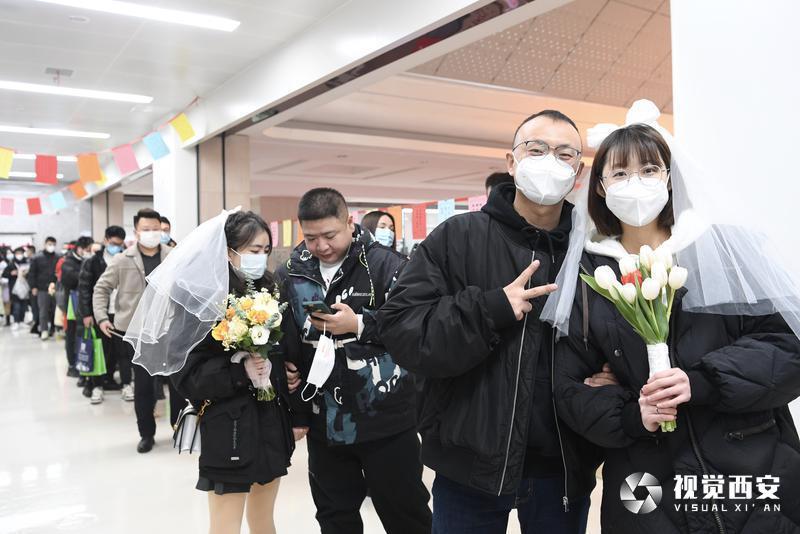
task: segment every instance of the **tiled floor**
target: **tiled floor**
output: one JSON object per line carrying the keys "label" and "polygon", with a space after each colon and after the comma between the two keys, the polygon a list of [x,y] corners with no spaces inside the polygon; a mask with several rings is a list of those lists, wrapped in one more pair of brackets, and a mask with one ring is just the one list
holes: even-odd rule
{"label": "tiled floor", "polygon": [[[207,532],[206,495],[194,489],[197,474],[195,457],[176,454],[171,447],[171,434],[167,420],[162,416],[158,421],[157,446],[150,454],[140,455],[134,450],[138,440],[132,404],[121,401],[119,393],[107,393],[104,404],[92,406],[75,385],[75,379],[68,379],[62,341],[42,342],[25,331],[0,327],[0,533],[50,534],[64,532],[79,532],[83,534],[166,533],[175,534]],[[293,459],[293,467],[282,482],[277,504],[276,525],[279,533],[305,534],[319,532],[306,476],[307,455],[302,442]],[[367,534],[384,532],[368,498],[362,510]],[[597,534],[599,495],[596,491],[589,532]],[[508,533],[519,533],[518,523],[512,512]],[[426,470],[425,479],[429,485],[433,474]],[[161,402],[156,411],[164,412]]]}

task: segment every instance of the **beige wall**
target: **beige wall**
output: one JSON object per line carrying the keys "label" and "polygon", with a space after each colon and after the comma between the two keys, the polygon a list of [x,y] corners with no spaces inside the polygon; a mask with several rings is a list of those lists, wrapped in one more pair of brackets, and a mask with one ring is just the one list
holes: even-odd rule
{"label": "beige wall", "polygon": [[[226,137],[224,145],[225,154],[223,159],[223,144],[221,136],[210,139],[199,146],[200,221],[204,221],[216,215],[223,209],[230,209],[239,205],[245,210],[249,210],[251,206],[250,195],[250,140],[248,136],[237,135]],[[223,160],[225,169],[223,173]]]}
{"label": "beige wall", "polygon": [[255,198],[253,203],[257,204],[260,211],[260,215],[268,222],[275,221],[282,221],[286,219],[296,220],[297,216],[297,210],[300,197],[264,197]]}
{"label": "beige wall", "polygon": [[250,181],[251,177],[250,162],[250,138],[242,135],[226,136],[225,143],[225,208],[230,209],[240,205],[244,211],[251,209],[251,201],[250,196],[251,192]]}
{"label": "beige wall", "polygon": [[94,196],[91,201],[92,207],[92,235],[97,242],[102,241],[106,227],[113,225],[124,226],[123,214],[124,212],[124,194],[116,191],[107,192]]}

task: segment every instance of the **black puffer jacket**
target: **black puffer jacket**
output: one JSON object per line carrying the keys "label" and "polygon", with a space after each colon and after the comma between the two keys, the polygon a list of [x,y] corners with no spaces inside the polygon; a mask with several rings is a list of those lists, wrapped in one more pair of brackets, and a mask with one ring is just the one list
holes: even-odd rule
{"label": "black puffer jacket", "polygon": [[105,247],[83,262],[79,276],[79,313],[82,318],[89,317],[93,317],[93,310],[92,301],[94,288],[98,280],[105,270],[107,265],[104,257]]}
{"label": "black puffer jacket", "polygon": [[61,270],[61,283],[63,288],[67,291],[75,291],[78,289],[79,281],[79,276],[83,260],[82,258],[78,257],[74,251],[71,251],[66,254]]}
{"label": "black puffer jacket", "polygon": [[[182,370],[171,377],[176,389],[199,409],[205,402],[210,401],[201,419],[201,455],[199,459],[200,476],[218,483],[243,484],[259,483],[263,484],[286,474],[295,445],[288,406],[288,389],[282,353],[274,352],[269,356],[272,364],[271,383],[280,394],[274,401],[266,402],[256,400],[256,392],[247,376],[243,363],[233,363],[229,361],[236,351],[225,351],[221,343],[213,339],[210,334],[191,351]],[[244,288],[231,269],[232,292],[238,295],[244,294]],[[257,283],[257,287],[272,287],[268,276]]]}
{"label": "black puffer jacket", "polygon": [[447,478],[490,494],[514,494],[526,473],[531,454],[538,453],[555,473],[566,475],[565,499],[586,496],[594,486],[600,450],[561,426],[561,441],[553,409],[550,370],[553,347],[552,328],[538,320],[546,298],[533,300],[533,310],[524,321],[517,321],[503,289],[537,258],[542,263],[529,284],[536,287],[554,280],[566,250],[571,223],[571,205],[565,204],[558,227],[549,233],[530,226],[512,207],[516,189],[510,184],[495,189],[483,211],[456,216],[439,225],[423,242],[402,273],[386,304],[378,313],[381,337],[402,366],[426,378],[419,424],[423,436],[422,459],[425,464]]}
{"label": "black puffer jacket", "polygon": [[43,251],[32,258],[30,268],[27,280],[31,288],[46,291],[48,290],[50,283],[57,282],[55,270],[59,257],[54,253]]}
{"label": "black puffer jacket", "polygon": [[[573,430],[605,448],[604,489],[601,518],[603,531],[618,534],[738,533],[747,534],[784,534],[800,532],[800,444],[787,404],[800,394],[800,343],[780,316],[744,317],[682,312],[679,299],[674,304],[669,345],[673,364],[685,370],[690,380],[692,400],[678,408],[677,430],[672,433],[650,433],[643,427],[638,402],[640,390],[648,378],[648,362],[645,343],[606,299],[579,283],[570,323],[570,335],[557,344],[555,383],[558,414]],[[619,489],[629,475],[639,472],[647,472],[659,479],[664,497],[657,509],[647,514],[634,514],[622,506]],[[752,475],[753,498],[745,501],[702,500],[702,475]],[[769,475],[781,478],[779,494],[782,511],[764,511],[764,504],[777,501],[756,501],[756,478]],[[675,500],[675,474],[697,476],[698,501]],[[607,360],[621,385],[591,388],[583,384],[584,377],[600,370]],[[608,257],[585,254],[582,263],[589,273],[600,265],[610,265],[619,276],[617,261]],[[708,507],[706,511],[685,511],[680,505],[692,503]],[[750,503],[748,511],[735,511],[736,503]],[[730,479],[726,479],[723,496],[727,496]],[[719,509],[715,514],[709,506],[716,503]],[[583,299],[588,303],[588,313],[584,311]]]}

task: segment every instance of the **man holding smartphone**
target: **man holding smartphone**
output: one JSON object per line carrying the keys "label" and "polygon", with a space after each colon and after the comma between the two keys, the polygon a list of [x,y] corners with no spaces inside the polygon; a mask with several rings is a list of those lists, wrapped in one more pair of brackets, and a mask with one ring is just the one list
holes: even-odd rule
{"label": "man holding smartphone", "polygon": [[300,381],[294,372],[288,375],[293,388],[295,434],[298,439],[308,430],[309,479],[322,534],[363,532],[360,508],[368,491],[387,534],[430,533],[432,516],[428,505],[429,495],[423,483],[414,405],[415,393],[413,377],[395,363],[378,338],[375,316],[406,258],[376,242],[370,233],[353,222],[343,196],[333,189],[321,188],[309,191],[300,199],[298,215],[305,239],[278,270],[282,299],[290,305],[284,315],[282,344],[290,370],[298,369]]}

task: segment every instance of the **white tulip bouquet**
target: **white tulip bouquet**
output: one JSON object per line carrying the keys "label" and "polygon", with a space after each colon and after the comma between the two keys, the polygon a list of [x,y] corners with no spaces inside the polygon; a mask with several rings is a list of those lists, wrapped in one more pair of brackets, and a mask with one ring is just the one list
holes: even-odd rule
{"label": "white tulip bouquet", "polygon": [[[628,255],[618,261],[622,279],[618,280],[613,269],[608,266],[601,266],[596,269],[594,275],[580,274],[581,278],[595,291],[613,303],[620,313],[643,339],[647,346],[650,377],[658,372],[671,368],[667,342],[669,334],[670,319],[676,291],[686,283],[688,272],[685,268],[675,266],[671,252],[662,246],[654,250],[648,246],[642,246],[639,255]],[[675,430],[676,423],[671,421],[661,423],[661,431],[670,432]]]}

